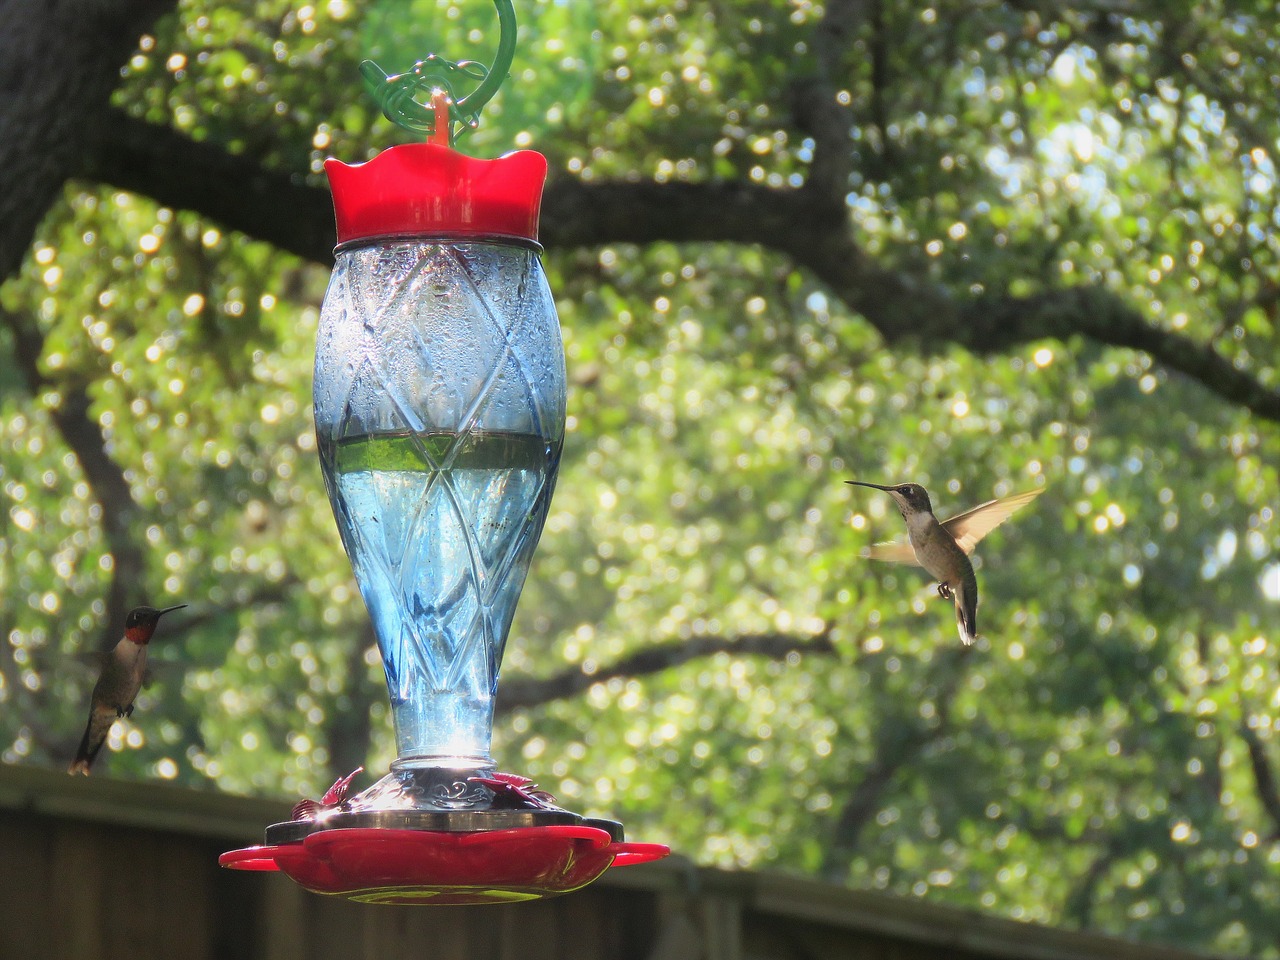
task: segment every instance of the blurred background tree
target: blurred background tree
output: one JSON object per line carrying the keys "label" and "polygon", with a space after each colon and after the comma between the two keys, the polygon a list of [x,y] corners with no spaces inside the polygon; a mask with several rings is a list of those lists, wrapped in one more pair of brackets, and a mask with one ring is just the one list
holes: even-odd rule
{"label": "blurred background tree", "polygon": [[[704,863],[789,869],[1027,919],[1273,957],[1280,946],[1280,630],[1280,354],[1277,177],[1280,16],[1271,3],[810,0],[518,0],[522,36],[512,76],[462,148],[481,157],[534,145],[552,161],[542,229],[564,328],[571,385],[569,433],[557,496],[507,651],[495,755],[578,809],[622,817],[633,836],[666,841]],[[488,61],[497,26],[485,0],[211,4],[202,0],[0,0],[0,739],[4,762],[63,766],[78,740],[92,674],[74,656],[113,642],[132,603],[191,603],[163,626],[154,654],[165,661],[132,720],[118,724],[99,774],[277,795],[313,795],[359,763],[382,768],[394,755],[377,652],[324,496],[309,419],[312,345],[334,237],[322,158],[361,159],[402,138],[361,91],[356,64],[368,55],[394,71],[431,51]],[[942,515],[1037,484],[1045,496],[982,545],[980,645],[960,649],[950,611],[918,573],[860,562],[859,547],[901,532],[887,499],[842,480],[924,482]]]}

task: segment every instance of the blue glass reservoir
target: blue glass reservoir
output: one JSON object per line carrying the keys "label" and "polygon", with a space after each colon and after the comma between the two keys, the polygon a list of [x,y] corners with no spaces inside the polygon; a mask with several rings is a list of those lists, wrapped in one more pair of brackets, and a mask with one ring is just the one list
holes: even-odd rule
{"label": "blue glass reservoir", "polygon": [[527,238],[462,234],[458,236],[393,236],[357,240],[341,246],[321,312],[314,380],[315,424],[321,463],[333,512],[376,632],[387,680],[399,756],[392,770],[440,768],[446,788],[434,799],[446,806],[467,794],[464,774],[481,775],[493,770],[490,749],[495,691],[504,647],[524,580],[550,504],[564,436],[566,393],[565,364],[558,320],[536,245]]}

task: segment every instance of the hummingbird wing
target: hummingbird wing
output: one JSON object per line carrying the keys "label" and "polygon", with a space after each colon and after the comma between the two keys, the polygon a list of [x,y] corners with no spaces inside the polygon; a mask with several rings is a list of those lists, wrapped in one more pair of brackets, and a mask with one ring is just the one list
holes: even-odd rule
{"label": "hummingbird wing", "polygon": [[[73,653],[68,655],[69,660],[77,665],[77,670],[90,671],[100,674],[105,667],[111,653],[99,651],[90,651]],[[143,687],[150,687],[158,676],[165,676],[169,671],[183,665],[171,660],[163,660],[149,657],[143,676]]]}
{"label": "hummingbird wing", "polygon": [[96,674],[100,673],[105,666],[110,655],[110,651],[83,651],[66,655],[68,659],[86,672],[91,671]]}
{"label": "hummingbird wing", "polygon": [[972,554],[978,542],[992,530],[1006,520],[1017,510],[1029,503],[1041,494],[1043,487],[1001,499],[991,500],[943,522],[942,525],[966,554]]}
{"label": "hummingbird wing", "polygon": [[865,558],[888,562],[919,566],[919,562],[914,551],[909,542],[899,541],[890,541],[872,545],[863,549],[860,555]]}

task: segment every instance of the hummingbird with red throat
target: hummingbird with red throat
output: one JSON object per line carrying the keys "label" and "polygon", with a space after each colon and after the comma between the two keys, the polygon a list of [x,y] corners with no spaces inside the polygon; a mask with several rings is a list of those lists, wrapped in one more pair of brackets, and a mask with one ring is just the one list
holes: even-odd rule
{"label": "hummingbird with red throat", "polygon": [[162,615],[188,605],[180,604],[159,609],[148,606],[135,607],[126,617],[124,635],[106,656],[101,673],[92,691],[89,719],[75,758],[68,769],[69,774],[89,774],[91,765],[102,747],[112,726],[117,719],[130,716],[145,676],[148,645]]}
{"label": "hummingbird with red throat", "polygon": [[977,637],[976,612],[978,600],[977,580],[970,557],[979,541],[1016,511],[1036,498],[1044,488],[989,501],[945,521],[937,521],[926,490],[920,484],[906,483],[889,486],[857,481],[845,481],[850,484],[881,490],[892,497],[907,526],[908,542],[894,541],[876,544],[863,550],[862,556],[872,559],[921,566],[938,581],[937,592],[942,598],[954,601],[959,636],[965,645],[973,644]]}

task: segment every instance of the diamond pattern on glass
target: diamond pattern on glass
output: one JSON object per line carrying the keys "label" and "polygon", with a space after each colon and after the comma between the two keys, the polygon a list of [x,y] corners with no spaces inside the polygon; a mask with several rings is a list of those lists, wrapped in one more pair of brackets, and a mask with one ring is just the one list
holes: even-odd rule
{"label": "diamond pattern on glass", "polygon": [[563,435],[565,395],[563,354],[553,305],[537,257],[520,248],[483,244],[399,243],[342,254],[322,311],[316,366],[316,423],[326,483],[343,538],[377,630],[395,715],[401,756],[455,752],[486,756],[498,665],[521,586],[549,504]]}

